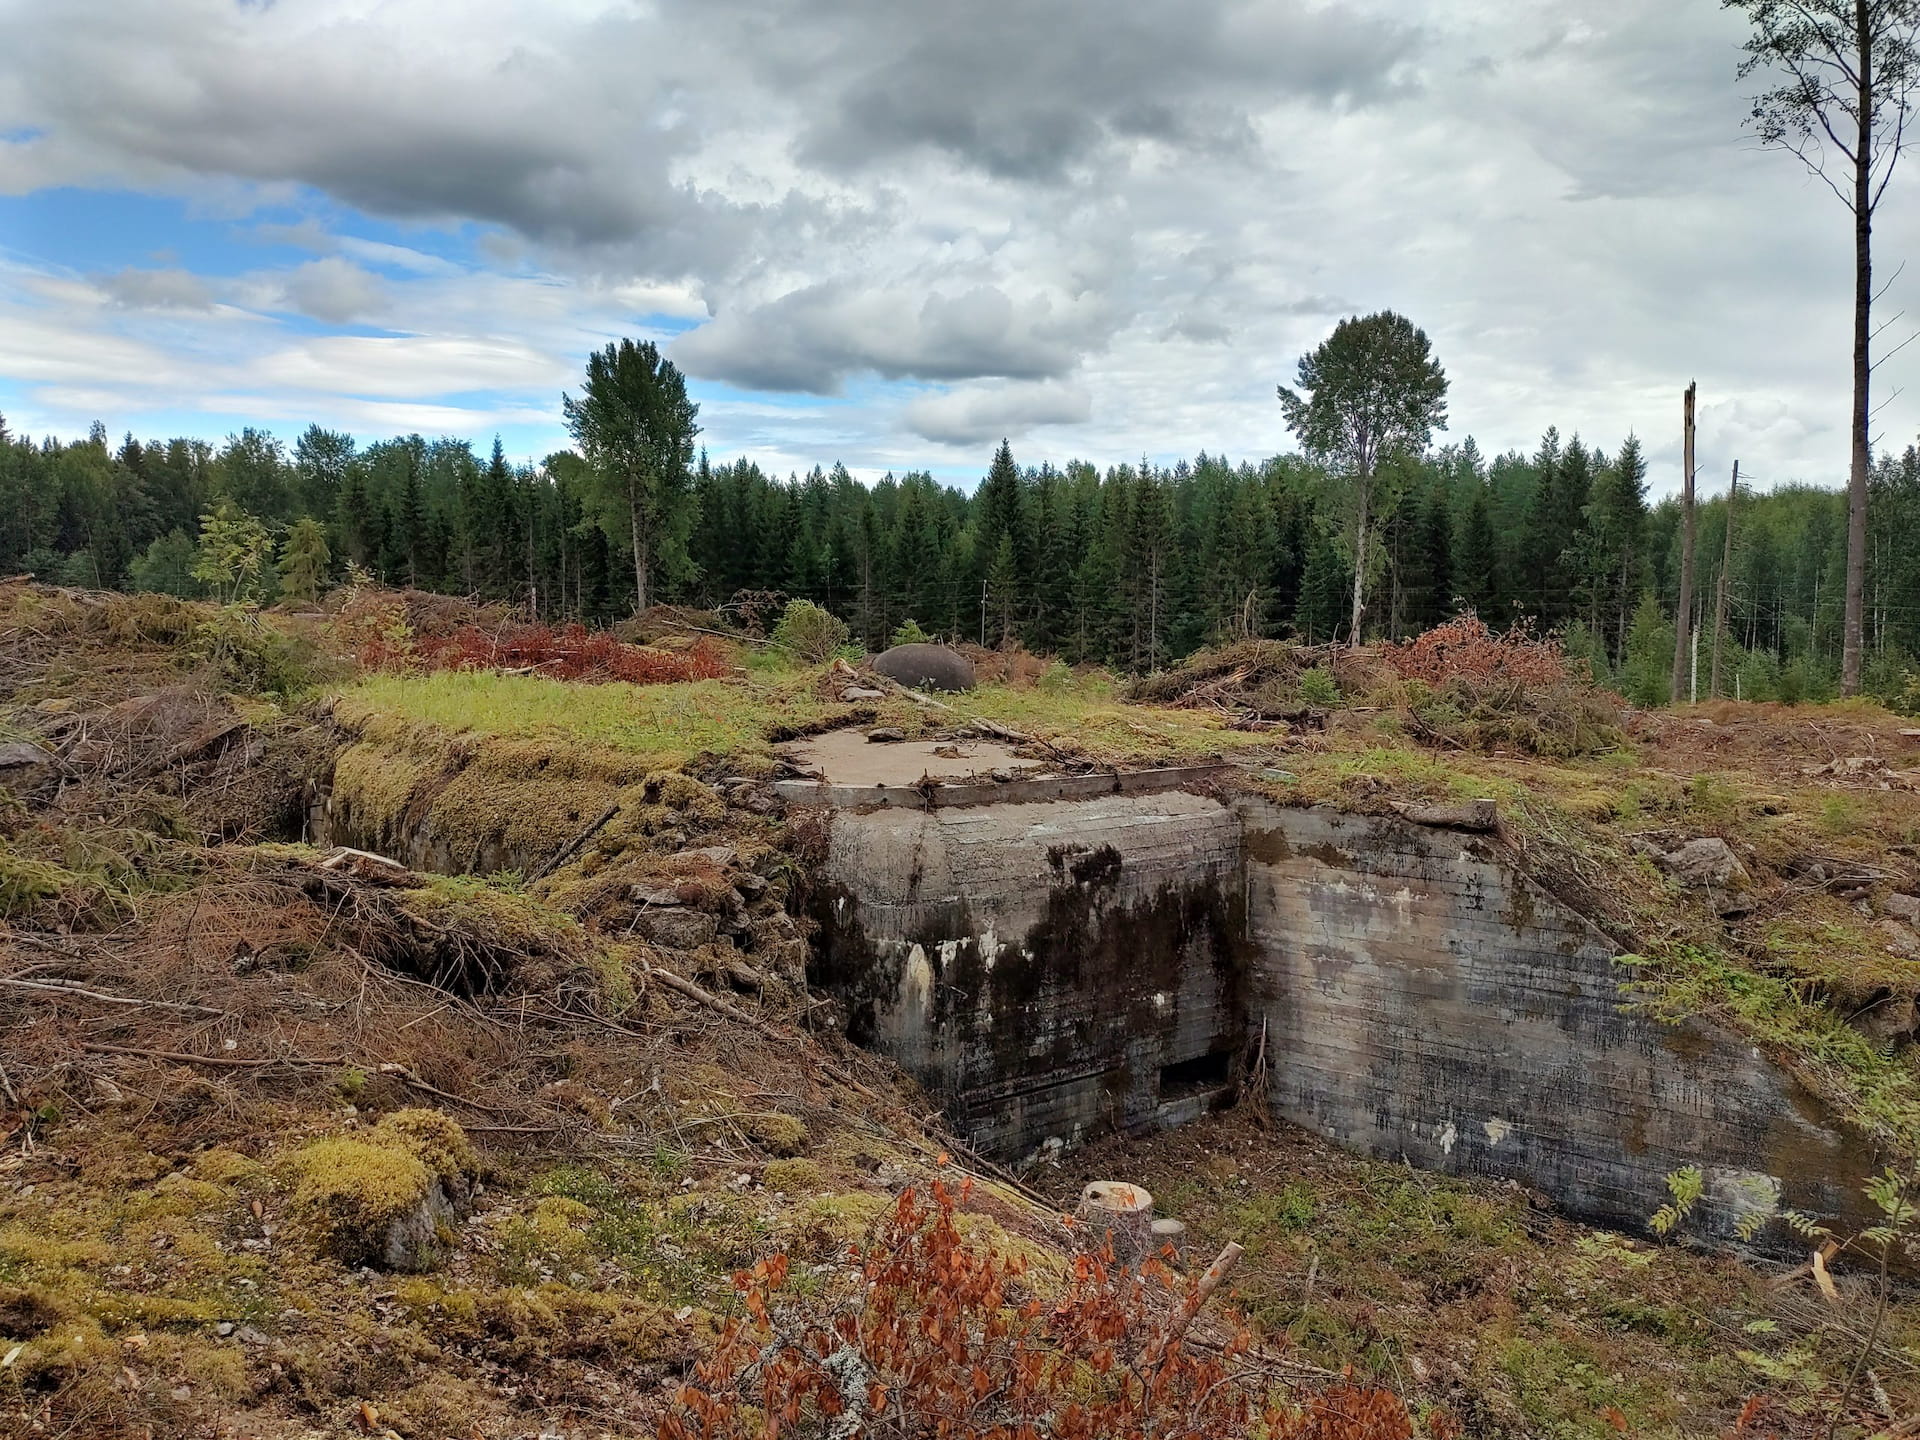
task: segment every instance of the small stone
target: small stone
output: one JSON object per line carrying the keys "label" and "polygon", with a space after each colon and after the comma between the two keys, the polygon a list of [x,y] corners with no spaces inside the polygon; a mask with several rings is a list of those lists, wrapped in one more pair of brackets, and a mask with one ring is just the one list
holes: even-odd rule
{"label": "small stone", "polygon": [[642,936],[655,944],[670,948],[691,950],[710,943],[718,936],[718,924],[713,916],[679,906],[646,909],[636,917],[635,928]]}
{"label": "small stone", "polygon": [[1911,995],[1892,995],[1852,1016],[1851,1023],[1855,1029],[1877,1043],[1908,1039],[1920,1025],[1920,1014]]}
{"label": "small stone", "polygon": [[216,1325],[215,1332],[218,1337],[225,1338],[232,1336],[235,1332],[236,1327],[232,1322],[222,1321]]}
{"label": "small stone", "polygon": [[684,856],[704,858],[711,861],[717,866],[724,869],[733,866],[737,860],[737,851],[734,846],[718,845],[684,851]]}
{"label": "small stone", "polygon": [[253,1326],[242,1326],[237,1332],[237,1337],[245,1344],[253,1346],[264,1346],[270,1344],[270,1338],[263,1332]]}
{"label": "small stone", "polygon": [[1887,915],[1911,924],[1920,925],[1920,897],[1903,894],[1892,894],[1888,898],[1883,909]]}
{"label": "small stone", "polygon": [[1920,935],[1906,925],[1894,920],[1881,920],[1874,928],[1890,952],[1904,959],[1920,959]]}
{"label": "small stone", "polygon": [[54,757],[40,746],[24,741],[0,743],[0,769],[9,769],[50,765],[54,763]]}
{"label": "small stone", "polygon": [[859,686],[849,686],[841,692],[841,697],[844,702],[870,701],[884,699],[884,692],[875,689]]}
{"label": "small stone", "polygon": [[1718,837],[1708,837],[1692,841],[1661,857],[1659,864],[1683,886],[1696,889],[1744,890],[1753,884],[1750,873],[1726,841]]}
{"label": "small stone", "polygon": [[895,728],[881,727],[868,731],[866,738],[869,743],[885,744],[906,742],[907,737],[904,732]]}

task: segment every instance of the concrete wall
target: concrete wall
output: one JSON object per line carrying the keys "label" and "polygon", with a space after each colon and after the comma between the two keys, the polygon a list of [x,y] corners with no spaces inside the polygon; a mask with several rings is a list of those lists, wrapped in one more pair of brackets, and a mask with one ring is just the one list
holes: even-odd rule
{"label": "concrete wall", "polygon": [[1710,1181],[1700,1220],[1727,1233],[1743,1211],[1778,1199],[1823,1215],[1853,1213],[1870,1156],[1817,1099],[1740,1037],[1700,1021],[1672,1027],[1624,1007],[1613,946],[1575,914],[1510,870],[1491,839],[1380,820],[1243,800],[1254,1006],[1266,1023],[1271,1103],[1278,1114],[1356,1150],[1448,1173],[1510,1177],[1543,1192],[1572,1214],[1637,1229],[1664,1198],[1663,1176],[1682,1165],[1700,1164]]}
{"label": "concrete wall", "polygon": [[[1213,1055],[1224,1072],[1239,1055],[1246,1031],[1240,824],[1227,807],[1197,795],[1173,793],[1060,802],[835,814],[819,910],[824,939],[810,978],[847,1004],[853,1038],[897,1060],[944,1100],[962,1137],[990,1154],[1022,1155],[1052,1138],[1068,1143],[1097,1130],[1146,1126],[1188,1115],[1226,1080],[1203,1062]],[[1173,1075],[1163,1097],[1162,1070],[1195,1061]]]}
{"label": "concrete wall", "polygon": [[1012,1158],[1113,1127],[1134,1129],[1188,1119],[1241,1073],[1264,1028],[1269,1102],[1277,1114],[1360,1152],[1449,1173],[1514,1178],[1578,1216],[1638,1230],[1663,1199],[1666,1173],[1699,1164],[1709,1181],[1695,1228],[1729,1235],[1741,1215],[1781,1202],[1822,1215],[1855,1216],[1871,1153],[1824,1105],[1738,1035],[1698,1021],[1670,1027],[1625,1005],[1611,945],[1579,916],[1518,874],[1494,839],[1402,822],[1175,793],[1039,803],[835,813],[819,908],[824,938],[810,978],[848,1006],[852,1037],[896,1059],[944,1101],[961,1135],[986,1152]]}

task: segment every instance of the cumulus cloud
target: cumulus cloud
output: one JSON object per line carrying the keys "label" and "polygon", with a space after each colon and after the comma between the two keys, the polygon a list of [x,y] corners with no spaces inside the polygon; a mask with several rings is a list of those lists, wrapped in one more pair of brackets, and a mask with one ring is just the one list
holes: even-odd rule
{"label": "cumulus cloud", "polygon": [[729,311],[674,343],[671,354],[691,374],[754,389],[834,394],[850,375],[870,371],[889,379],[956,380],[990,376],[1032,380],[1064,374],[1078,362],[1081,341],[1099,328],[1100,304],[1060,305],[1044,294],[1015,298],[996,286],[980,285],[956,294],[923,295],[907,290],[862,290],[845,281],[798,289],[756,308]]}
{"label": "cumulus cloud", "polygon": [[200,277],[180,268],[139,269],[129,268],[95,277],[99,286],[116,304],[132,308],[151,309],[205,310],[212,308],[214,298],[211,289]]}
{"label": "cumulus cloud", "polygon": [[1079,424],[1092,417],[1092,400],[1087,391],[1076,385],[1051,381],[1033,384],[994,384],[971,386],[915,399],[906,407],[905,422],[912,433],[936,444],[977,447],[1005,438],[1020,438],[1040,426]]}

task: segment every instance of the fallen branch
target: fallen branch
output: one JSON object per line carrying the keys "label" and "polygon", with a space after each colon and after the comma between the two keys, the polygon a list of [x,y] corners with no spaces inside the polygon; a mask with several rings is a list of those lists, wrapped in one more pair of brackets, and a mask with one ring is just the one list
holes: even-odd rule
{"label": "fallen branch", "polygon": [[80,1047],[84,1052],[126,1056],[226,1068],[260,1068],[282,1065],[301,1067],[326,1067],[346,1064],[345,1057],[304,1057],[250,1058],[199,1055],[187,1053],[119,1046],[98,1042],[82,1042]]}
{"label": "fallen branch", "polygon": [[1166,1328],[1144,1350],[1136,1363],[1136,1368],[1145,1369],[1158,1363],[1169,1347],[1180,1340],[1212,1295],[1234,1270],[1243,1254],[1243,1246],[1229,1241],[1179,1307]]}
{"label": "fallen branch", "polygon": [[215,1008],[184,1002],[152,1001],[88,990],[70,982],[55,980],[32,980],[0,977],[0,986],[70,995],[101,1003],[139,1008],[152,1008],[218,1018],[229,1013]]}
{"label": "fallen branch", "polygon": [[528,878],[528,884],[544,879],[572,860],[589,841],[619,814],[622,806],[617,803],[597,819],[581,831],[562,849],[537,868]]}

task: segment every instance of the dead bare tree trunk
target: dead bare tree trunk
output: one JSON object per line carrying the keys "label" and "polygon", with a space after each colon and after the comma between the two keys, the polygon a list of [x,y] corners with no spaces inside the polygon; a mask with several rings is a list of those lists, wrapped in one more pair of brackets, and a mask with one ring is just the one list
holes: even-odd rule
{"label": "dead bare tree trunk", "polygon": [[1736,460],[1734,464],[1727,505],[1723,559],[1716,596],[1715,628],[1712,649],[1710,698],[1719,699],[1722,693],[1722,646],[1727,626],[1730,580],[1740,463]]}
{"label": "dead bare tree trunk", "polygon": [[1364,601],[1364,590],[1369,534],[1371,477],[1363,474],[1359,486],[1359,514],[1355,553],[1355,571],[1353,588],[1349,644],[1357,646],[1361,643],[1361,630],[1365,608]]}
{"label": "dead bare tree trunk", "polygon": [[1695,572],[1696,533],[1695,480],[1695,433],[1697,384],[1690,383],[1684,395],[1683,466],[1683,538],[1678,603],[1676,609],[1676,646],[1671,675],[1671,702],[1680,705],[1688,684]]}
{"label": "dead bare tree trunk", "polygon": [[628,485],[630,509],[631,541],[633,549],[636,581],[636,615],[643,614],[648,607],[648,552],[643,531],[640,486],[636,477],[630,476]]}
{"label": "dead bare tree trunk", "polygon": [[1871,351],[1873,180],[1873,153],[1867,138],[1872,134],[1875,85],[1872,48],[1867,39],[1867,5],[1863,0],[1857,5],[1861,58],[1858,80],[1859,126],[1854,168],[1855,268],[1852,435],[1842,674],[1842,695],[1857,695],[1861,690],[1869,481],[1871,402]]}

